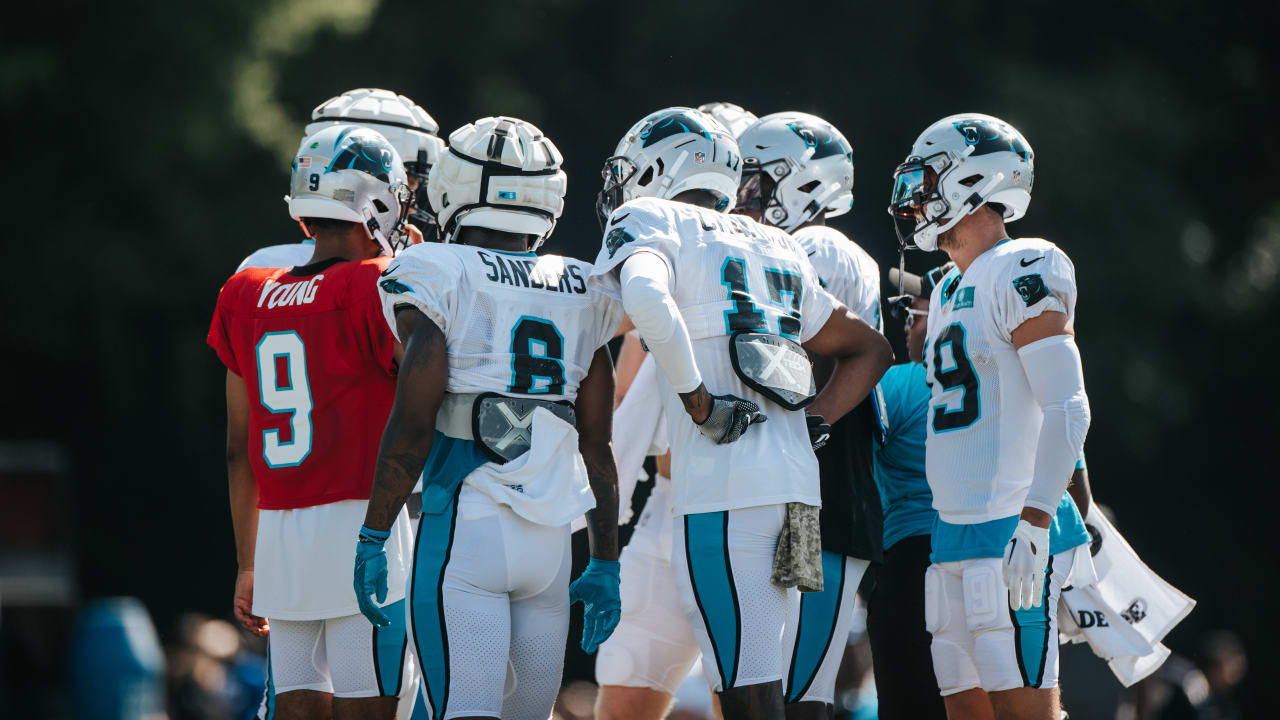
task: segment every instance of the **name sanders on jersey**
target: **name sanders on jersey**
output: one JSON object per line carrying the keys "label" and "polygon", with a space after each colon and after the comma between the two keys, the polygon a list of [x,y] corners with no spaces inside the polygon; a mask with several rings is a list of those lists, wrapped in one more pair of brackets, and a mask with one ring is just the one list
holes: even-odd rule
{"label": "name sanders on jersey", "polygon": [[535,273],[536,258],[505,258],[477,250],[478,257],[491,269],[485,276],[491,281],[518,287],[528,287],[558,292],[568,292],[576,294],[586,294],[585,279],[576,265],[566,263],[562,272],[554,275],[546,272],[545,268]]}

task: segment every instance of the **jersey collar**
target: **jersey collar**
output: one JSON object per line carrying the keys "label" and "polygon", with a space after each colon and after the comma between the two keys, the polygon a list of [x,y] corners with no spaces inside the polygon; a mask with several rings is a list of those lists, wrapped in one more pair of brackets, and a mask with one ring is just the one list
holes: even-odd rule
{"label": "jersey collar", "polygon": [[349,261],[345,258],[341,257],[334,257],[306,265],[295,266],[288,271],[289,276],[304,277],[312,276],[338,263]]}

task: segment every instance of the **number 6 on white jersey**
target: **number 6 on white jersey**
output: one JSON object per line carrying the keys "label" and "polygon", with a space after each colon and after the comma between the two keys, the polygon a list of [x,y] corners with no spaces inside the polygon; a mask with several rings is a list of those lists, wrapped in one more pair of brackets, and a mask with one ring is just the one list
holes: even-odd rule
{"label": "number 6 on white jersey", "polygon": [[261,405],[273,413],[293,413],[290,421],[292,441],[282,442],[279,438],[280,430],[263,430],[263,456],[269,468],[298,466],[310,453],[312,437],[310,414],[313,406],[306,371],[306,357],[303,342],[295,331],[270,332],[263,335],[256,348],[260,397]]}

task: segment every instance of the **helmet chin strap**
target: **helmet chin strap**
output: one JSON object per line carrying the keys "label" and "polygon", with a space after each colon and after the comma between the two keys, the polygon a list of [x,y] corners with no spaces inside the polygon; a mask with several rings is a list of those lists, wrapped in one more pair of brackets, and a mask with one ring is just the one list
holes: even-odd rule
{"label": "helmet chin strap", "polygon": [[361,214],[364,216],[364,222],[360,224],[365,229],[367,237],[371,240],[377,242],[386,249],[387,245],[381,231],[373,229],[377,226],[377,224],[373,214],[368,207],[364,207]]}
{"label": "helmet chin strap", "polygon": [[905,258],[906,246],[899,242],[899,259],[898,294],[900,296],[905,295]]}

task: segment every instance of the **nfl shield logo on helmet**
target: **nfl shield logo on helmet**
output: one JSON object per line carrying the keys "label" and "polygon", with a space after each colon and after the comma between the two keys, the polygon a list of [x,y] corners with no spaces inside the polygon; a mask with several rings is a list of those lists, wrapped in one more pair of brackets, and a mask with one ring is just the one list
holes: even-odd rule
{"label": "nfl shield logo on helmet", "polygon": [[706,157],[705,152],[695,152],[694,156],[694,160],[696,164],[701,164],[705,163]]}

